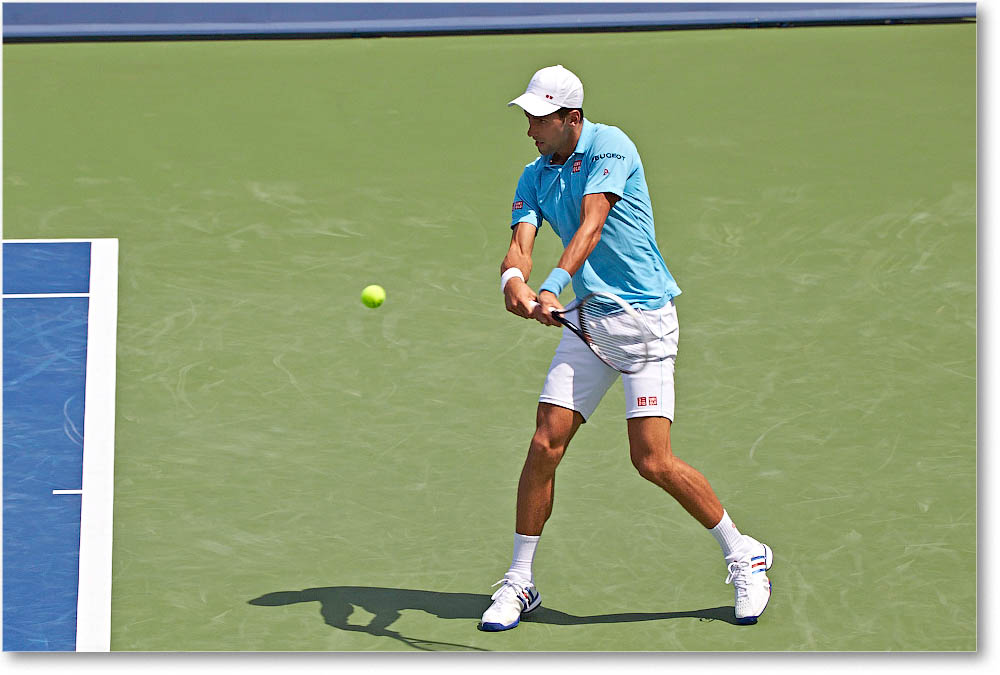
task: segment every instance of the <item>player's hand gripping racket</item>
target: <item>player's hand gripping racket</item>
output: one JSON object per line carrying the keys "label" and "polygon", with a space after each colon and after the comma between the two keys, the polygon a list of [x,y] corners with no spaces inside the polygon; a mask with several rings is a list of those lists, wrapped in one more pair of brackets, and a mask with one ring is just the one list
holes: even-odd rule
{"label": "player's hand gripping racket", "polygon": [[[597,292],[586,296],[575,305],[563,310],[553,310],[552,315],[581,339],[600,360],[620,372],[628,374],[639,372],[651,359],[649,344],[653,337],[643,320],[635,310],[618,296],[609,293]],[[574,323],[568,315],[575,313],[579,323]],[[532,302],[529,307],[533,312],[538,303]]]}

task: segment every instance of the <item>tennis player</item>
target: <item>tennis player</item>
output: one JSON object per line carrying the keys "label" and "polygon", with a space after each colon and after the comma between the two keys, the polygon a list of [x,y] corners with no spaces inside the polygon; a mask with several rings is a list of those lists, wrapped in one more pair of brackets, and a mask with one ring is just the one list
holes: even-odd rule
{"label": "tennis player", "polygon": [[[674,301],[680,292],[656,244],[651,204],[641,162],[634,144],[620,129],[586,120],[583,115],[583,86],[577,76],[559,64],[536,71],[523,94],[507,104],[522,107],[539,157],[525,167],[517,184],[512,211],[512,241],[501,266],[501,286],[508,312],[552,326],[561,325],[551,311],[563,308],[557,297],[570,282],[578,299],[596,291],[615,293],[639,312],[656,340],[649,346],[656,359],[634,375],[622,375],[626,401],[627,428],[631,460],[641,476],[664,489],[717,539],[729,570],[725,581],[735,587],[735,617],[741,623],[754,623],[767,606],[772,587],[766,573],[774,560],[770,547],[739,531],[702,474],[671,453],[670,430],[674,415],[674,370],[678,340],[678,324]],[[538,607],[542,599],[534,584],[532,565],[543,527],[552,510],[555,472],[573,436],[591,414],[620,373],[600,361],[581,340],[565,327],[539,398],[535,430],[519,481],[512,562],[479,626],[489,632],[516,627],[522,615]],[[549,222],[566,247],[558,263],[541,284],[537,295],[527,283],[531,273],[533,244],[542,220]]]}

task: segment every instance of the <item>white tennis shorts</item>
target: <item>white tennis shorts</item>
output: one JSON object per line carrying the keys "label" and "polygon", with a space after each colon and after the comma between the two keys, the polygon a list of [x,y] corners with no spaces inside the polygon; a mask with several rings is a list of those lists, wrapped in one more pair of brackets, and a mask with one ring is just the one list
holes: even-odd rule
{"label": "white tennis shorts", "polygon": [[636,374],[623,374],[610,367],[597,358],[581,339],[565,327],[548,372],[539,401],[580,412],[585,421],[591,416],[607,391],[620,375],[623,381],[626,404],[626,418],[658,416],[674,420],[674,373],[678,344],[679,329],[675,305],[672,301],[659,310],[637,310],[656,339],[649,345],[653,360]]}

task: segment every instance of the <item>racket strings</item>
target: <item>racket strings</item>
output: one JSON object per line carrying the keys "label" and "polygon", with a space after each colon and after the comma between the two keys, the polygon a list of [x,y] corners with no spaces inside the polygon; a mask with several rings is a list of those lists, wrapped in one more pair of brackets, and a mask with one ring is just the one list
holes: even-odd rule
{"label": "racket strings", "polygon": [[579,319],[581,331],[596,353],[613,367],[624,372],[635,372],[648,360],[648,348],[647,344],[651,337],[648,331],[636,318],[621,307],[613,303],[585,302],[579,306]]}

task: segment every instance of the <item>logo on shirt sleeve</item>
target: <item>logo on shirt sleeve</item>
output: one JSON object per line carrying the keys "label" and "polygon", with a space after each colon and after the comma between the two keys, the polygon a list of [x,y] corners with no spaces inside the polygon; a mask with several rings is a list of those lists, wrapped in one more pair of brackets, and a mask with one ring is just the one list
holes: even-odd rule
{"label": "logo on shirt sleeve", "polygon": [[576,173],[580,172],[582,164],[582,160],[577,160],[573,163],[572,168],[572,173]]}
{"label": "logo on shirt sleeve", "polygon": [[520,200],[516,201],[514,201],[512,205],[512,211],[516,211],[522,209],[524,206],[524,202]]}
{"label": "logo on shirt sleeve", "polygon": [[626,158],[625,156],[620,154],[614,153],[605,153],[601,154],[592,156],[592,162],[596,162],[602,159],[608,159],[625,160]]}
{"label": "logo on shirt sleeve", "polygon": [[[615,165],[609,162],[615,160],[628,161],[628,158],[624,155],[616,153],[604,153],[591,156],[591,175],[597,175],[595,170],[601,169],[601,176],[609,176]],[[603,160],[601,167],[596,163]]]}

